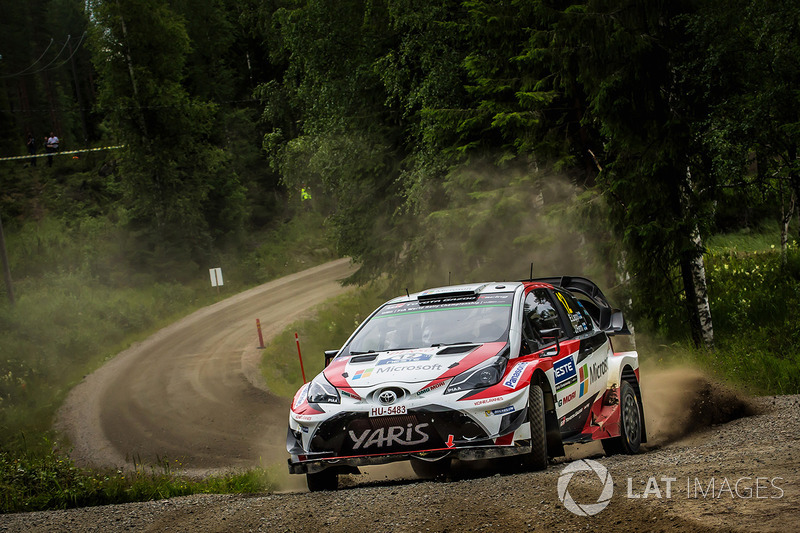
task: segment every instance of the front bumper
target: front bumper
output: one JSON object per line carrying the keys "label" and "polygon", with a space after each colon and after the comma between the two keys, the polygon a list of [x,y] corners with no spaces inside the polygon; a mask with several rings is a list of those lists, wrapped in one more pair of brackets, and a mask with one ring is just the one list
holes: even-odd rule
{"label": "front bumper", "polygon": [[304,437],[301,426],[290,427],[287,436],[287,449],[291,455],[288,469],[293,473],[313,473],[335,466],[343,471],[353,471],[359,466],[391,463],[416,457],[433,460],[447,456],[467,461],[521,454],[530,452],[529,434],[525,410],[513,410],[497,417],[497,424],[491,434],[468,413],[433,406],[433,408],[415,410],[400,416],[369,417],[357,412],[343,412],[329,418],[318,425],[312,435]]}
{"label": "front bumper", "polygon": [[531,447],[529,441],[525,443],[516,443],[510,446],[481,446],[461,448],[449,448],[426,450],[415,452],[403,452],[388,454],[362,456],[314,458],[306,456],[292,456],[288,461],[289,472],[293,474],[301,474],[314,473],[331,468],[336,468],[341,473],[358,473],[358,466],[378,465],[407,460],[415,457],[425,460],[433,460],[444,459],[448,457],[465,461],[483,460],[530,453]]}

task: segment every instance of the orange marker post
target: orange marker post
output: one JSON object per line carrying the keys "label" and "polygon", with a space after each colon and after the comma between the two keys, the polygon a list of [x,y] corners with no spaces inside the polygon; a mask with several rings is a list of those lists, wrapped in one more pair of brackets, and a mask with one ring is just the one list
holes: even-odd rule
{"label": "orange marker post", "polygon": [[257,317],[256,321],[259,343],[259,349],[264,349],[265,347],[263,339],[261,326],[260,321]]}
{"label": "orange marker post", "polygon": [[295,332],[296,343],[297,347],[298,355],[300,363],[301,371],[302,376],[304,385],[307,382],[306,379],[304,371],[300,346],[298,334],[299,333]]}

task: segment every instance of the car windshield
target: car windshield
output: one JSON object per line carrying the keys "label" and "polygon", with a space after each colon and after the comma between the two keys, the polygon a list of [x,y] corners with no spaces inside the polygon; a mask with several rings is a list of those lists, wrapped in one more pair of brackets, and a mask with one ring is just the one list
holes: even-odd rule
{"label": "car windshield", "polygon": [[469,298],[442,298],[433,302],[421,304],[417,301],[406,302],[384,305],[358,333],[344,350],[343,355],[448,345],[466,343],[478,343],[507,341],[513,297],[513,293],[498,293]]}

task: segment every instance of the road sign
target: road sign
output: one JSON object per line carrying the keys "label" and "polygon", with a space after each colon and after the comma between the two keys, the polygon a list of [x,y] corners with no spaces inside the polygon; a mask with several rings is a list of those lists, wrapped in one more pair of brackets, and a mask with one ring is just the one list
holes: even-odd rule
{"label": "road sign", "polygon": [[212,288],[213,287],[223,286],[223,279],[222,272],[221,268],[217,267],[218,268],[213,268],[209,269],[210,276]]}

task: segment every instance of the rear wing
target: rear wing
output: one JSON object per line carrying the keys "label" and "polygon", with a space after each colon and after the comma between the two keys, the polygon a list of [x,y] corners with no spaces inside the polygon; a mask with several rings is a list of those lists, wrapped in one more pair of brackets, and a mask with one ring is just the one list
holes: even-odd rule
{"label": "rear wing", "polygon": [[605,296],[597,285],[588,278],[568,276],[537,278],[525,281],[546,283],[569,291],[577,296],[585,296],[579,299],[586,310],[605,332],[609,335],[631,335],[621,310],[612,307]]}

